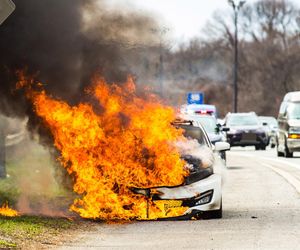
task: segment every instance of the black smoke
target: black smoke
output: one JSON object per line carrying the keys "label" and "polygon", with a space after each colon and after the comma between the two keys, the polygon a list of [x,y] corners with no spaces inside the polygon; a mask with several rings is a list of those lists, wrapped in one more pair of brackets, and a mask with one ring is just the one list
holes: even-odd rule
{"label": "black smoke", "polygon": [[99,73],[109,82],[123,82],[129,73],[134,73],[129,69],[127,61],[128,55],[133,52],[135,46],[139,48],[145,46],[152,41],[154,35],[150,32],[156,27],[156,23],[148,16],[135,11],[122,8],[113,10],[108,8],[103,1],[81,0],[14,0],[17,9],[0,27],[0,112],[10,116],[29,116],[30,121],[34,123],[36,119],[33,114],[31,105],[26,99],[21,91],[14,91],[16,80],[16,70],[26,69],[29,74],[35,75],[36,79],[44,83],[46,91],[53,96],[67,101],[74,104],[82,99],[82,90],[90,83],[90,79],[95,73]]}

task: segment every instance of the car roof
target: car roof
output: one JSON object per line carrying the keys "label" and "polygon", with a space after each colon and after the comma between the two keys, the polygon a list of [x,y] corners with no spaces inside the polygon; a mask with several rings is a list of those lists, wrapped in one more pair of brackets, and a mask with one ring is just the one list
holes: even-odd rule
{"label": "car roof", "polygon": [[240,116],[251,115],[255,115],[256,117],[256,113],[254,112],[242,112],[244,113],[241,112],[239,113],[229,113],[226,115],[233,116]]}
{"label": "car roof", "polygon": [[187,118],[191,120],[192,120],[196,119],[195,120],[198,118],[202,119],[203,118],[211,119],[212,120],[216,121],[216,118],[215,117],[211,115],[205,115],[207,114],[203,115],[188,115]]}
{"label": "car roof", "polygon": [[295,92],[290,92],[286,94],[283,101],[286,102],[300,102],[300,91],[293,91]]}

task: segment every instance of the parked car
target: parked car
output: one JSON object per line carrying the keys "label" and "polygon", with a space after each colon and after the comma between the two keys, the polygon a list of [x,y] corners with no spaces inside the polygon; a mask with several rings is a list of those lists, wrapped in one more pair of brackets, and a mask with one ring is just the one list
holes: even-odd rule
{"label": "parked car", "polygon": [[268,145],[270,145],[272,149],[273,148],[277,145],[278,124],[276,118],[269,116],[259,116],[259,119],[261,123],[265,129],[268,136]]}
{"label": "parked car", "polygon": [[225,118],[225,127],[227,131],[227,142],[232,146],[255,146],[255,150],[265,150],[268,143],[268,137],[257,116],[253,111],[248,113],[229,113]]}
{"label": "parked car", "polygon": [[278,133],[277,156],[293,157],[293,152],[300,152],[300,91],[295,92],[290,92],[286,94],[280,107],[278,118],[279,129]]}
{"label": "parked car", "polygon": [[[180,207],[188,207],[183,214],[174,219],[188,219],[200,216],[202,218],[222,218],[222,178],[221,174],[215,172],[215,168],[222,163],[213,151],[212,145],[203,127],[191,121],[176,121],[173,125],[178,128],[183,129],[185,137],[197,140],[201,147],[206,150],[206,157],[210,157],[213,159],[208,166],[205,166],[202,160],[192,155],[182,155],[182,157],[187,163],[189,165],[190,173],[185,179],[184,183],[182,185],[174,187],[155,187],[147,189],[134,189],[135,193],[144,195],[150,197],[154,202],[159,201],[165,202],[165,206],[167,209],[169,205]],[[229,144],[225,142],[219,142],[215,144],[214,152],[216,152],[229,149]],[[175,199],[177,202],[173,203]]]}

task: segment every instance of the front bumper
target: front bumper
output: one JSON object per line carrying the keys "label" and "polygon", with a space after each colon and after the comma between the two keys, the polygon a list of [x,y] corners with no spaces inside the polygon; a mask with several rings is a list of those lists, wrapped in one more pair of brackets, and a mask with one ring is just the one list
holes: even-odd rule
{"label": "front bumper", "polygon": [[241,133],[237,134],[227,134],[227,142],[232,146],[247,146],[264,145],[268,145],[268,138],[266,135],[262,134],[256,134],[252,133],[250,134],[244,133]]}
{"label": "front bumper", "polygon": [[[222,193],[221,194],[222,180],[221,175],[217,174],[212,174],[211,176],[189,185],[175,187],[171,187],[155,188],[161,194],[155,198],[161,202],[166,201],[166,205],[170,200],[182,200],[181,206],[187,207],[187,209],[183,215],[193,214],[196,211],[207,211],[216,210],[220,209],[221,205]],[[209,194],[209,198],[204,202],[199,200]]]}

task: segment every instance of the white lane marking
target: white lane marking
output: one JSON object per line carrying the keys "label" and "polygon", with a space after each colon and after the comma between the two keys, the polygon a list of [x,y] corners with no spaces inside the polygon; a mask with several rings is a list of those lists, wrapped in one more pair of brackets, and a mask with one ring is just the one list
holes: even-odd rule
{"label": "white lane marking", "polygon": [[290,166],[291,167],[296,168],[300,170],[300,166],[297,164],[286,161],[285,160],[275,159],[263,156],[259,156],[243,153],[235,152],[231,152],[231,153],[242,156],[247,157],[253,157],[257,159],[259,159],[271,161],[278,163],[279,163]]}
{"label": "white lane marking", "polygon": [[[300,181],[292,175],[289,173],[283,170],[273,166],[269,164],[263,163],[259,163],[262,165],[271,169],[275,172],[277,173],[285,179],[287,180],[287,182],[291,184],[296,190],[300,195]],[[285,160],[274,159],[266,157],[250,155],[245,153],[234,152],[234,154],[246,157],[251,157],[249,158],[255,157],[265,160],[271,161],[288,165],[295,168],[300,169],[300,166],[297,165],[289,162],[283,161]]]}
{"label": "white lane marking", "polygon": [[275,172],[277,173],[285,179],[287,180],[287,182],[291,184],[296,190],[300,195],[300,181],[292,175],[289,173],[281,169],[275,167],[271,165],[264,163],[260,164],[271,169]]}

